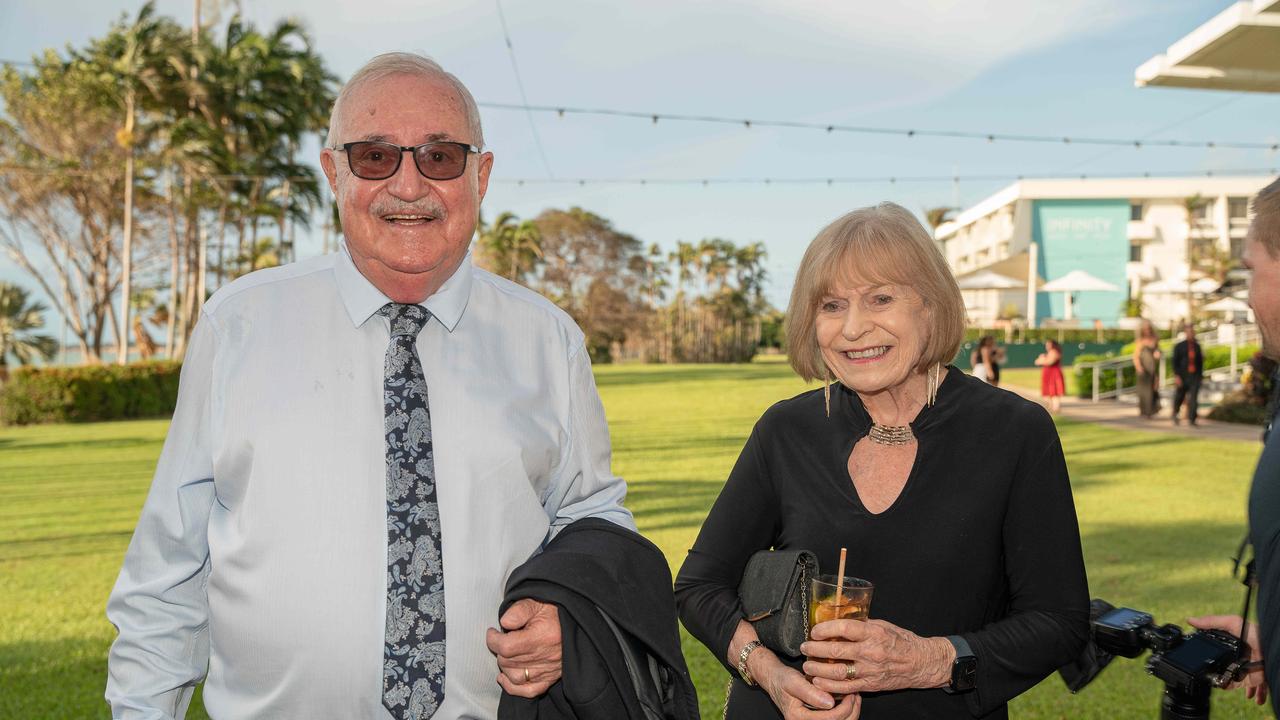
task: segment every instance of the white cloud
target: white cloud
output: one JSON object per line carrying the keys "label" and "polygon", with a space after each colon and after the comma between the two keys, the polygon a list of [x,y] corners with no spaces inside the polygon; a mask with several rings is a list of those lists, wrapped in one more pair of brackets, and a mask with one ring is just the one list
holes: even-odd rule
{"label": "white cloud", "polygon": [[[769,110],[776,117],[848,114],[931,100],[971,81],[987,68],[1036,49],[1085,34],[1102,32],[1151,8],[1151,1],[1077,0],[1073,2],[916,0],[887,1],[753,0],[647,0],[643,2],[603,2],[599,0],[505,1],[503,5],[531,102],[592,103],[637,109],[754,112]],[[301,15],[316,32],[318,46],[344,74],[373,54],[393,49],[417,50],[435,56],[465,79],[481,99],[513,100],[517,97],[494,3],[463,0],[366,0],[257,0],[248,4],[251,14],[262,23],[286,15]]]}

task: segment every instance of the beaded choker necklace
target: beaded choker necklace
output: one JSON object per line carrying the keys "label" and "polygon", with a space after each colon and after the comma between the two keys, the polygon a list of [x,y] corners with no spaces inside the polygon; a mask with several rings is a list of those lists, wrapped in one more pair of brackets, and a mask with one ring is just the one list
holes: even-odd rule
{"label": "beaded choker necklace", "polygon": [[878,444],[893,446],[899,446],[908,444],[914,441],[915,437],[909,425],[899,426],[885,426],[873,422],[868,435],[871,440]]}

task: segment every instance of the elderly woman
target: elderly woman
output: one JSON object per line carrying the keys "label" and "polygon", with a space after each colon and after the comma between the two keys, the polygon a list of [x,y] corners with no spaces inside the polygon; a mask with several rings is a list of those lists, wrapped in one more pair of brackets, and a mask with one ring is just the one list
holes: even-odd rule
{"label": "elderly woman", "polygon": [[[900,206],[888,203],[850,213],[825,228],[810,245],[799,268],[789,307],[788,337],[792,366],[805,380],[823,379],[823,388],[777,403],[758,421],[678,576],[675,590],[683,623],[734,675],[727,704],[730,720],[882,718],[1005,718],[1007,702],[1077,656],[1088,634],[1088,597],[1073,499],[1060,443],[1050,417],[1040,406],[945,366],[958,352],[964,328],[963,302],[955,280],[930,237],[914,217]],[[786,659],[761,644],[738,604],[737,589],[749,556],[762,549],[811,549],[825,572],[834,574],[840,547],[848,548],[847,573],[875,583],[869,621],[835,620],[817,624],[802,649],[808,658]]]}

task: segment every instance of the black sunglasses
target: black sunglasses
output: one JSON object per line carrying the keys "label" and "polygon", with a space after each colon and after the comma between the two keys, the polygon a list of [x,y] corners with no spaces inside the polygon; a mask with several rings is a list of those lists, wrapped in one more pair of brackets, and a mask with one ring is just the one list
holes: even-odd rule
{"label": "black sunglasses", "polygon": [[465,170],[469,154],[481,152],[479,148],[465,143],[455,142],[431,142],[413,146],[399,146],[392,143],[376,141],[359,141],[344,144],[339,148],[347,153],[350,170],[359,178],[370,180],[381,180],[394,176],[401,165],[403,152],[412,152],[416,169],[425,177],[434,180],[450,180],[461,176]]}

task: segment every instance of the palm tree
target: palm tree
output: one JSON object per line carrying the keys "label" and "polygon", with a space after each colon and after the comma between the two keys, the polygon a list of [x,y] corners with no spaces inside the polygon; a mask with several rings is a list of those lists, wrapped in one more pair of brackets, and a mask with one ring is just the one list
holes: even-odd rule
{"label": "palm tree", "polygon": [[763,312],[764,306],[763,292],[767,274],[764,264],[767,254],[767,250],[762,242],[757,242],[740,247],[736,250],[734,256],[735,273],[739,288],[746,297],[750,299],[753,312]]}
{"label": "palm tree", "polygon": [[665,256],[660,246],[656,243],[652,243],[649,247],[645,259],[645,268],[646,290],[649,307],[654,310],[659,306],[660,302],[665,299],[665,292],[670,283],[667,276],[669,271]]}
{"label": "palm tree", "polygon": [[480,235],[481,246],[489,256],[496,273],[516,282],[535,270],[543,255],[541,244],[541,234],[536,224],[530,220],[520,221],[514,213],[504,212],[499,214],[492,224],[482,225]]}
{"label": "palm tree", "polygon": [[925,209],[925,213],[926,219],[932,230],[936,233],[937,228],[942,224],[950,220],[950,215],[956,209],[951,207],[933,207]]}
{"label": "palm tree", "polygon": [[698,246],[697,253],[697,267],[702,270],[704,283],[708,290],[713,290],[717,293],[722,293],[727,290],[736,248],[731,242],[718,238],[703,239]]}
{"label": "palm tree", "polygon": [[676,250],[670,254],[671,261],[675,264],[677,271],[677,293],[682,299],[688,285],[693,279],[698,260],[698,248],[694,244],[678,240]]}
{"label": "palm tree", "polygon": [[[326,70],[300,25],[284,20],[265,35],[236,16],[229,23],[220,44],[202,43],[200,75],[203,94],[198,104],[207,121],[220,128],[228,153],[235,166],[234,173],[249,178],[235,182],[235,192],[240,198],[234,223],[239,234],[237,256],[245,256],[245,246],[255,244],[259,220],[273,217],[281,229],[281,241],[288,241],[283,228],[286,217],[304,221],[321,196],[317,178],[310,166],[291,161],[303,135],[320,131],[327,125],[327,112],[332,103],[336,78]],[[286,242],[281,242],[286,255],[291,251]]]}
{"label": "palm tree", "polygon": [[[226,270],[233,278],[253,268],[233,267],[225,252],[226,229],[230,226],[238,237],[233,258],[247,262],[261,254],[257,234],[262,220],[274,220],[278,229],[277,252],[281,261],[292,260],[291,231],[286,224],[308,226],[312,211],[321,203],[320,183],[312,167],[293,160],[303,136],[324,128],[336,80],[325,68],[300,26],[290,21],[280,22],[270,32],[262,33],[236,15],[217,41],[200,32],[189,54],[174,62],[185,86],[181,101],[173,103],[174,114],[180,117],[173,134],[186,142],[174,170],[183,180],[185,271],[180,273],[177,252],[171,262],[172,293],[171,337],[177,335],[172,354],[181,355],[184,342],[205,298],[203,278],[209,261],[204,239],[212,234],[216,250],[215,272],[219,285]],[[213,233],[199,232],[202,209],[215,208]]]}
{"label": "palm tree", "polygon": [[1187,230],[1185,250],[1185,260],[1187,271],[1186,284],[1186,300],[1188,308],[1187,320],[1193,321],[1196,313],[1193,293],[1191,289],[1191,283],[1197,273],[1196,261],[1200,253],[1198,247],[1203,244],[1195,237],[1196,231],[1200,229],[1200,223],[1197,217],[1198,211],[1205,207],[1208,202],[1197,192],[1194,196],[1184,198],[1183,203],[1185,213]]}
{"label": "palm tree", "polygon": [[117,26],[102,40],[93,44],[80,59],[96,66],[100,71],[114,80],[123,104],[123,125],[117,136],[117,142],[125,152],[123,236],[120,313],[117,336],[119,365],[127,362],[129,347],[133,248],[134,184],[137,141],[136,132],[140,91],[145,91],[152,96],[160,96],[164,68],[176,45],[174,31],[177,26],[171,21],[155,16],[154,2],[148,2],[140,10],[131,24]]}
{"label": "palm tree", "polygon": [[35,330],[42,328],[44,324],[43,314],[47,309],[43,303],[29,300],[28,292],[19,286],[7,283],[0,283],[0,383],[8,379],[8,362],[11,355],[21,365],[31,364],[38,356],[47,361],[53,358],[57,348],[57,343],[52,336],[33,334]]}

